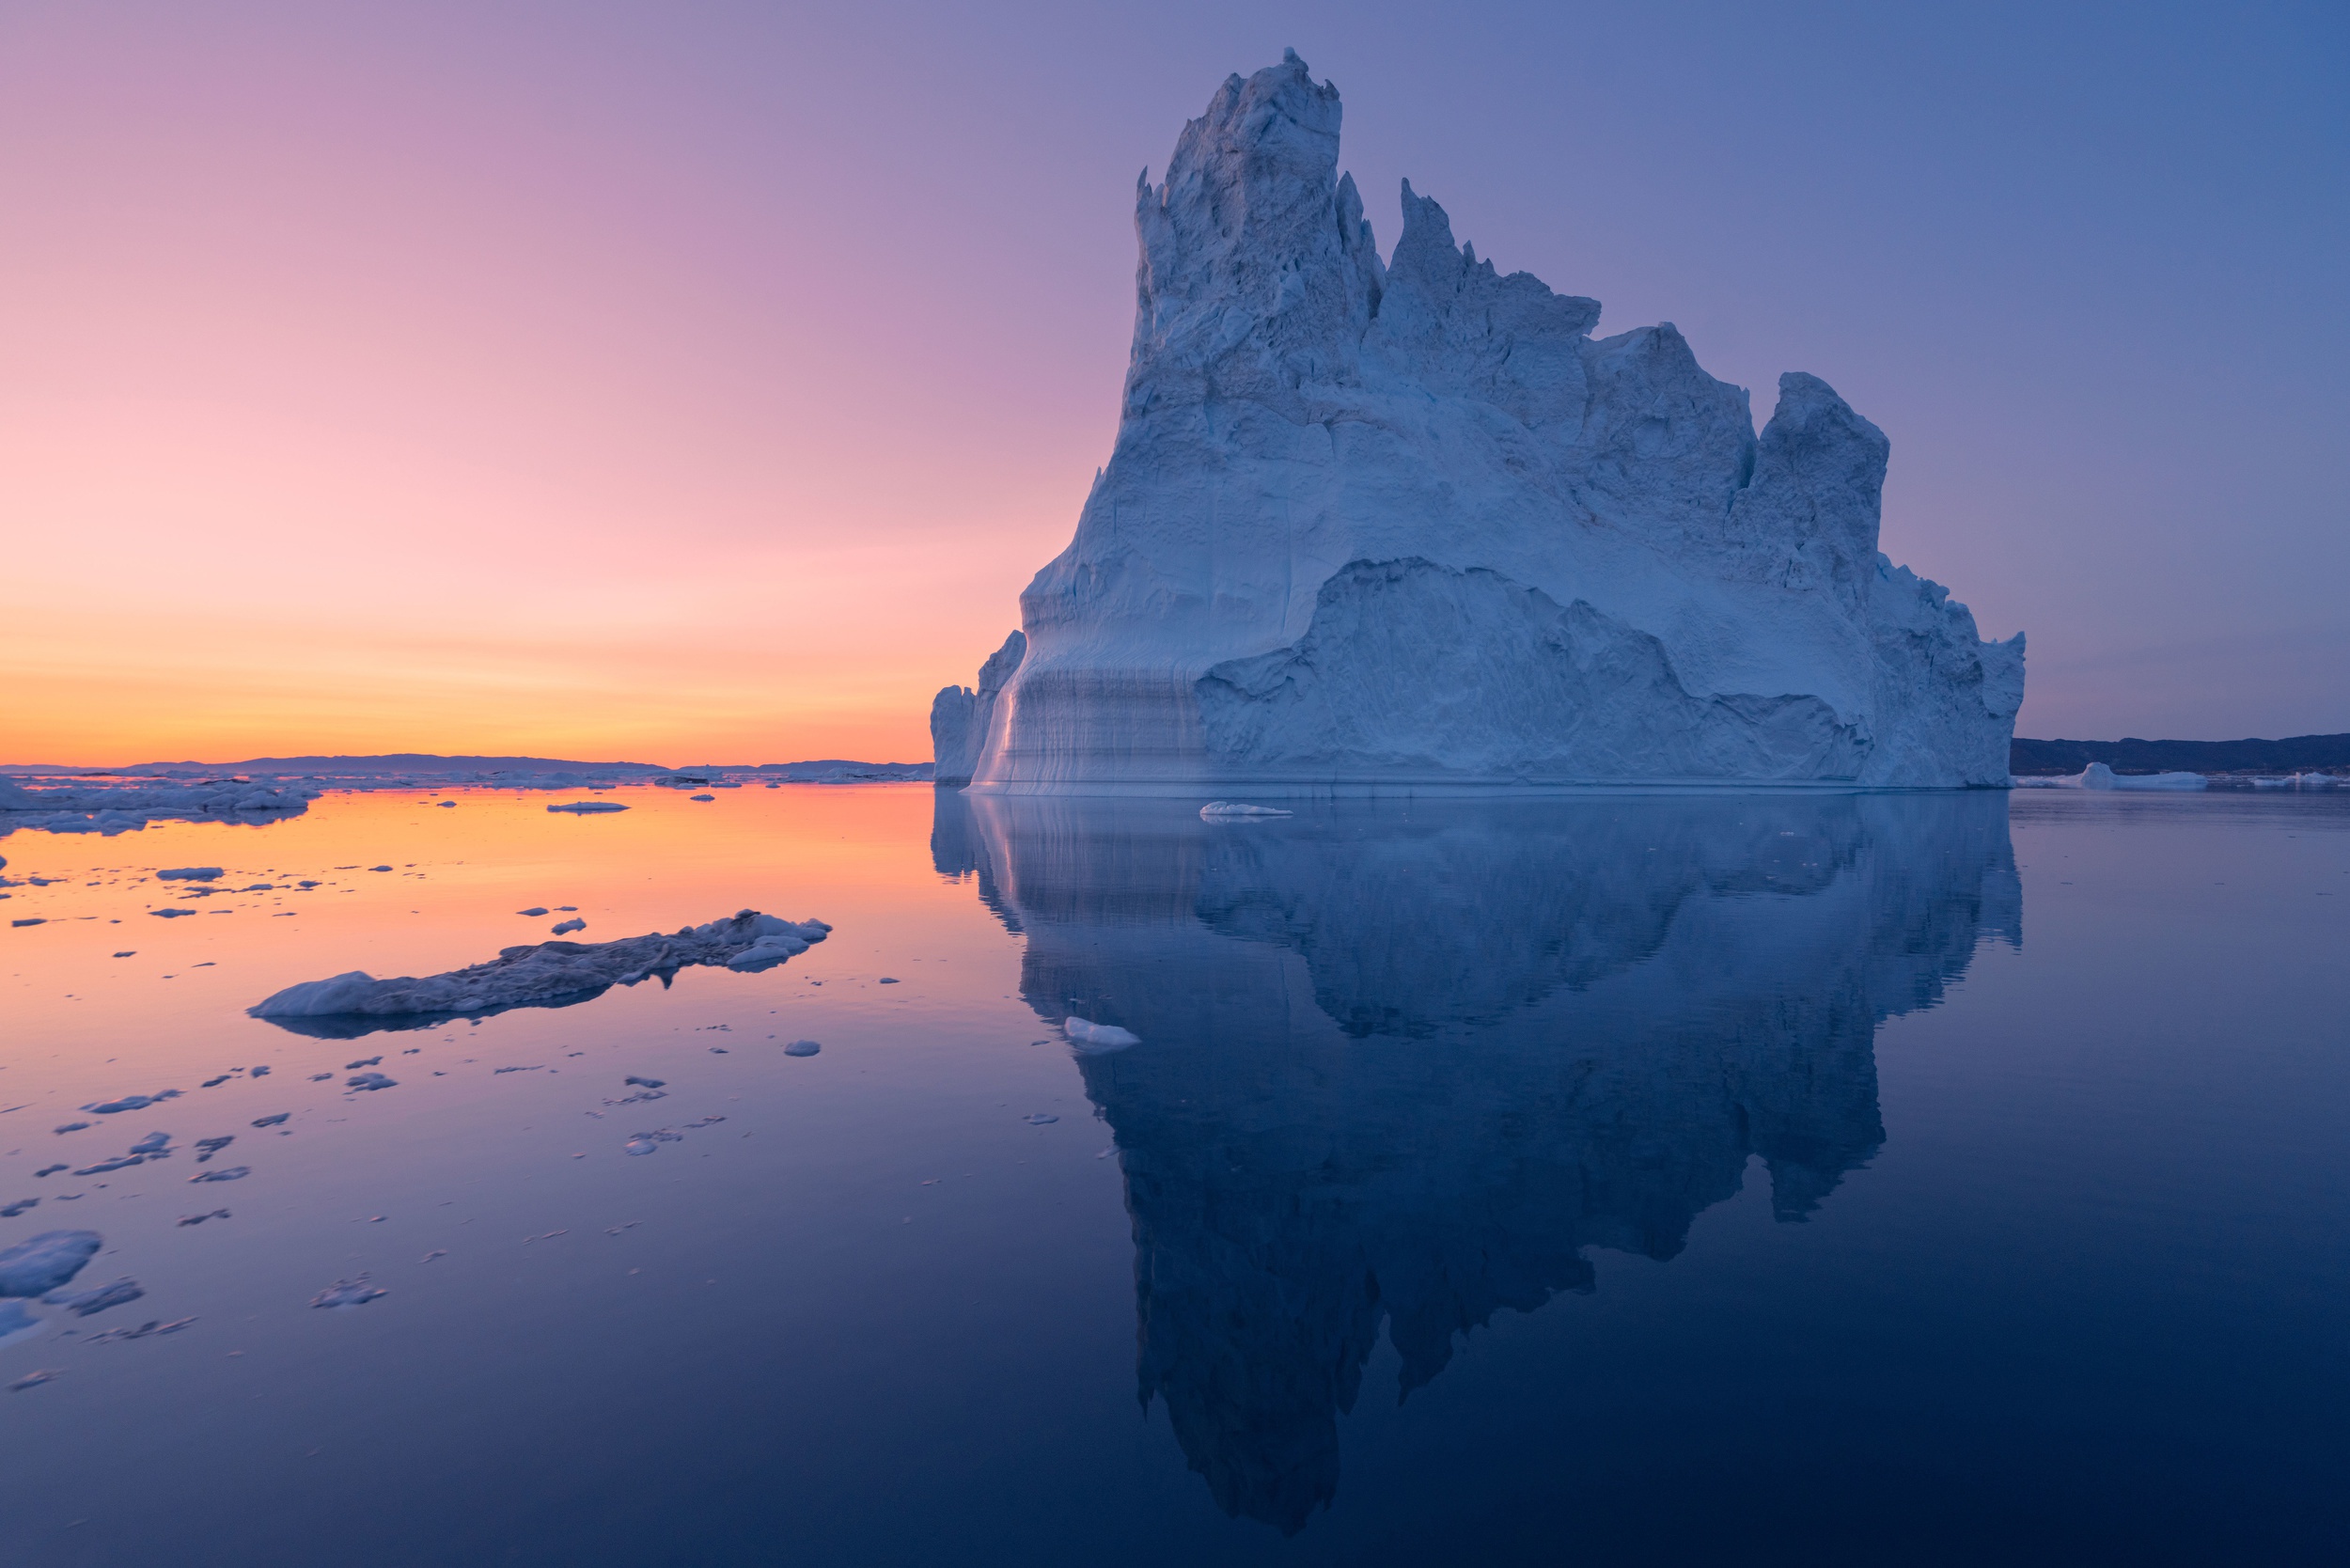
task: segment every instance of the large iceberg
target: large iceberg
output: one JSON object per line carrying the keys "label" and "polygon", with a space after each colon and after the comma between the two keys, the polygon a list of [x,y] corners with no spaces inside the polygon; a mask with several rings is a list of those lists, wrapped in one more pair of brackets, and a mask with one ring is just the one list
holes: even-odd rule
{"label": "large iceberg", "polygon": [[1741,783],[2003,787],[2023,679],[2023,639],[1983,643],[1966,608],[1876,551],[1888,439],[1815,376],[1790,373],[1758,438],[1744,390],[1709,377],[1670,323],[1594,339],[1600,305],[1497,270],[1453,239],[1444,209],[1403,185],[1402,238],[1383,264],[1352,179],[1338,173],[1340,100],[1291,52],[1280,66],[1228,80],[1179,139],[1164,182],[1137,189],[1137,318],[1118,438],[1066,550],[1022,594],[1023,636],[996,655],[976,692],[948,687],[932,713],[941,782],[965,769],[979,793],[1315,790],[1452,784]]}

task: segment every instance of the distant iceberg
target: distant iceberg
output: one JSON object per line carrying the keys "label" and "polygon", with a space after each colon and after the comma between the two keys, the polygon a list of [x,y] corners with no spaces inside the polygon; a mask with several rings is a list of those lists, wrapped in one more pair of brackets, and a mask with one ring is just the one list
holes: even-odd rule
{"label": "distant iceberg", "polygon": [[1402,238],[1383,261],[1352,179],[1338,173],[1340,100],[1292,53],[1279,66],[1228,81],[1180,137],[1162,183],[1137,188],[1137,314],[1119,432],[1069,545],[1022,594],[1022,631],[989,661],[977,688],[948,687],[932,708],[937,778],[981,793],[1270,792],[1432,785],[1777,784],[2003,788],[2025,669],[2023,638],[1984,643],[1968,610],[1876,550],[1888,441],[1814,375],[1781,376],[1777,409],[1758,436],[1745,390],[1713,379],[1669,322],[1598,339],[1599,304],[1497,269],[1454,240],[1445,210],[1403,185]]}
{"label": "distant iceberg", "polygon": [[2013,787],[2025,788],[2137,792],[2168,792],[2199,791],[2208,788],[2208,779],[2201,774],[2190,772],[2168,772],[2152,775],[2117,775],[2104,762],[2091,762],[2079,775],[2015,778]]}

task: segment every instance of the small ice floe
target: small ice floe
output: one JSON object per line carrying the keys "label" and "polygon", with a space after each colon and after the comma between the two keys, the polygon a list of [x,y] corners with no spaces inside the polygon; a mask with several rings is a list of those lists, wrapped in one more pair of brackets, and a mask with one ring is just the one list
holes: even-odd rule
{"label": "small ice floe", "polygon": [[587,923],[584,919],[576,917],[556,924],[550,928],[553,934],[560,936],[574,932],[586,929]]}
{"label": "small ice floe", "polygon": [[309,1305],[315,1309],[336,1309],[362,1306],[388,1294],[384,1289],[372,1286],[368,1274],[363,1273],[351,1279],[338,1279],[313,1298]]}
{"label": "small ice floe", "polygon": [[[50,1383],[61,1374],[62,1369],[38,1369],[7,1385],[10,1392],[23,1391]],[[39,1325],[36,1323],[29,1331],[18,1337],[30,1337],[30,1333],[38,1333]],[[0,1343],[8,1342],[9,1336],[0,1330]]]}
{"label": "small ice floe", "polygon": [[134,1328],[118,1328],[96,1335],[83,1342],[89,1344],[132,1341],[152,1336],[171,1334],[185,1328],[197,1320],[193,1316],[164,1323],[151,1320]]}
{"label": "small ice floe", "polygon": [[579,801],[547,806],[546,810],[550,812],[565,812],[578,814],[597,814],[624,811],[630,808],[622,803],[603,801]]}
{"label": "small ice floe", "polygon": [[383,1090],[397,1086],[397,1081],[379,1072],[368,1072],[352,1075],[346,1080],[346,1086],[354,1090],[370,1091]]}
{"label": "small ice floe", "polygon": [[252,1121],[249,1124],[255,1128],[264,1128],[282,1124],[290,1119],[290,1113],[277,1113]]}
{"label": "small ice floe", "polygon": [[1140,1043],[1138,1036],[1120,1027],[1094,1023],[1073,1014],[1064,1019],[1062,1026],[1065,1037],[1084,1054],[1103,1054],[1126,1048]]}
{"label": "small ice floe", "polygon": [[87,1129],[93,1123],[84,1122],[70,1122],[55,1127],[54,1132],[58,1135],[62,1135]]}
{"label": "small ice floe", "polygon": [[1199,815],[1204,820],[1267,818],[1290,817],[1294,813],[1287,809],[1227,801],[1216,801],[1200,808]]}
{"label": "small ice floe", "polygon": [[230,1210],[220,1208],[211,1211],[179,1217],[175,1224],[180,1228],[196,1226],[214,1218],[223,1219],[231,1217]]}
{"label": "small ice floe", "polygon": [[251,1173],[249,1167],[242,1165],[200,1173],[190,1178],[190,1184],[223,1183],[243,1179]]}
{"label": "small ice floe", "polygon": [[65,1163],[61,1162],[45,1167],[35,1172],[36,1178],[43,1178],[60,1171],[66,1170],[69,1166]]}
{"label": "small ice floe", "polygon": [[170,1136],[167,1132],[156,1131],[149,1134],[131,1145],[128,1152],[134,1155],[160,1155],[168,1152]]}
{"label": "small ice floe", "polygon": [[169,918],[194,916],[196,912],[187,909],[167,907],[163,909],[151,910],[148,912],[151,917]]}
{"label": "small ice floe", "polygon": [[531,1071],[545,1071],[544,1063],[531,1065],[515,1065],[494,1068],[494,1075]]}
{"label": "small ice floe", "polygon": [[118,1157],[75,1169],[72,1173],[78,1176],[87,1176],[110,1172],[145,1164],[144,1156],[134,1154]]}
{"label": "small ice floe", "polygon": [[429,1251],[419,1259],[419,1262],[428,1263],[448,1255],[447,1249],[436,1248]]}
{"label": "small ice floe", "polygon": [[1058,1119],[1058,1115],[1049,1113],[1032,1113],[1020,1119],[1026,1123],[1033,1125],[1043,1125],[1057,1122]]}
{"label": "small ice floe", "polygon": [[267,1064],[254,1066],[250,1071],[248,1075],[253,1078],[267,1075],[272,1072],[272,1068]]}
{"label": "small ice floe", "polygon": [[395,869],[387,864],[366,868],[371,872],[390,872]]}
{"label": "small ice floe", "polygon": [[146,1293],[135,1281],[126,1277],[110,1284],[79,1292],[56,1290],[45,1294],[41,1298],[46,1303],[66,1308],[78,1316],[85,1317],[143,1297]]}
{"label": "small ice floe", "polygon": [[703,793],[694,795],[687,797],[692,801],[707,803],[715,801],[714,795]]}
{"label": "small ice floe", "polygon": [[810,1057],[820,1054],[822,1048],[819,1043],[812,1040],[798,1040],[789,1043],[783,1047],[784,1054],[789,1057],[802,1058]]}
{"label": "small ice floe", "polygon": [[[0,1301],[0,1347],[38,1336],[47,1326],[43,1321],[31,1315],[20,1300]],[[45,1380],[45,1374],[37,1374],[25,1384],[11,1385],[11,1388],[26,1386],[32,1381]]]}
{"label": "small ice floe", "polygon": [[115,958],[124,958],[136,956],[136,950],[115,951],[111,956]]}
{"label": "small ice floe", "polygon": [[102,1245],[102,1236],[91,1231],[59,1231],[42,1232],[0,1252],[0,1298],[41,1296],[70,1282]]}
{"label": "small ice floe", "polygon": [[546,916],[550,911],[546,906],[534,906],[515,912],[520,916],[527,917],[537,917]]}
{"label": "small ice floe", "polygon": [[901,982],[896,977],[878,977],[877,983],[882,984],[896,984]]}
{"label": "small ice floe", "polygon": [[380,1064],[384,1058],[380,1055],[375,1057],[354,1060],[345,1064],[345,1070],[350,1071],[372,1067]]}
{"label": "small ice floe", "polygon": [[275,890],[275,885],[265,883],[252,884],[239,890],[246,893]]}
{"label": "small ice floe", "polygon": [[436,976],[379,980],[358,971],[288,987],[247,1011],[300,1033],[347,1039],[385,1027],[417,1027],[527,1006],[558,1006],[586,1000],[614,984],[634,984],[658,975],[666,983],[682,966],[716,964],[741,969],[762,968],[795,955],[827,937],[832,928],[821,919],[793,922],[745,908],[733,917],[664,934],[655,933],[596,944],[558,941],[505,949],[495,961]]}
{"label": "small ice floe", "polygon": [[177,1097],[177,1091],[166,1091],[154,1096],[130,1095],[116,1100],[85,1105],[83,1109],[94,1114],[108,1115],[148,1108],[166,1099]]}
{"label": "small ice floe", "polygon": [[224,1074],[200,1083],[199,1087],[206,1089],[216,1087],[229,1080],[232,1074]]}
{"label": "small ice floe", "polygon": [[309,1075],[308,1081],[316,1083],[329,1080],[333,1077],[333,1073],[320,1073]]}
{"label": "small ice floe", "polygon": [[624,1087],[633,1086],[651,1090],[658,1090],[666,1087],[666,1080],[637,1075],[628,1075],[623,1080]]}
{"label": "small ice floe", "polygon": [[456,807],[458,803],[453,800],[445,800],[435,803],[438,808],[452,808]]}
{"label": "small ice floe", "polygon": [[15,918],[11,922],[12,927],[28,927],[47,923],[46,917]]}
{"label": "small ice floe", "polygon": [[197,1163],[201,1164],[208,1163],[219,1152],[234,1142],[234,1135],[224,1135],[197,1140],[194,1147],[198,1151]]}
{"label": "small ice floe", "polygon": [[161,870],[154,873],[159,881],[210,881],[217,879],[224,874],[224,869],[219,867],[189,867]]}
{"label": "small ice floe", "polygon": [[0,1208],[0,1218],[14,1218],[38,1206],[39,1200],[37,1196],[20,1200]]}
{"label": "small ice floe", "polygon": [[658,1152],[659,1145],[658,1141],[646,1137],[632,1137],[623,1144],[623,1152],[632,1156],[649,1155]]}

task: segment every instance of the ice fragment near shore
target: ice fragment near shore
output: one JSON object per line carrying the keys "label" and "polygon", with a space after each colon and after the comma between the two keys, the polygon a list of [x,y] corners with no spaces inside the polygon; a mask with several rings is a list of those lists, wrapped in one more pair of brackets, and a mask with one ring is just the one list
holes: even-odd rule
{"label": "ice fragment near shore", "polygon": [[1094,1023],[1073,1014],[1064,1019],[1062,1027],[1067,1039],[1082,1052],[1089,1054],[1104,1054],[1141,1043],[1138,1036],[1120,1027]]}
{"label": "ice fragment near shore", "polygon": [[2023,642],[1983,643],[1967,610],[1877,551],[1888,439],[1816,376],[1782,375],[1775,413],[1758,435],[1744,390],[1713,379],[1669,322],[1599,339],[1599,304],[1496,269],[1454,240],[1445,210],[1403,186],[1402,237],[1383,262],[1352,179],[1339,174],[1340,98],[1293,55],[1249,78],[1231,77],[1179,138],[1163,182],[1136,189],[1137,307],[1119,433],[1067,547],[1021,595],[1021,634],[990,660],[978,691],[948,687],[932,710],[937,780],[1003,793],[1496,784],[1787,782],[2005,787],[2013,718],[2023,696]]}
{"label": "ice fragment near shore", "polygon": [[822,920],[792,922],[745,908],[735,916],[664,935],[655,933],[595,945],[558,940],[507,949],[494,961],[441,975],[378,980],[360,970],[289,987],[249,1009],[249,1013],[301,1032],[348,1039],[381,1027],[421,1027],[462,1016],[478,1016],[523,1006],[556,1006],[586,999],[616,984],[633,985],[657,975],[666,981],[680,968],[701,964],[753,970],[777,964],[825,939],[833,928]]}

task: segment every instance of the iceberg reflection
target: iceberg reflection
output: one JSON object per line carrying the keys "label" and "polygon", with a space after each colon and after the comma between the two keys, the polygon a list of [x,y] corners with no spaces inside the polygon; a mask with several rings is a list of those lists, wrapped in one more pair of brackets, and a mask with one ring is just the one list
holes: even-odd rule
{"label": "iceberg reflection", "polygon": [[981,899],[1026,939],[1023,996],[1041,1015],[1131,1029],[1141,1045],[1076,1061],[1088,1092],[1115,1132],[1135,1232],[1139,1394],[1165,1399],[1178,1441],[1222,1507],[1294,1532],[1338,1490],[1338,1415],[1350,1409],[1383,1323],[1401,1359],[1404,1394],[1440,1373],[1461,1337],[1505,1307],[1529,1312],[1557,1294],[1592,1288],[1591,1247],[1673,1258],[1699,1213],[1738,1192],[1750,1157],[1764,1162],[1778,1219],[1800,1222],[1883,1143],[1872,1048],[1878,1021],[1933,1004],[1986,937],[2021,945],[2021,902],[2003,793],[1334,803],[1277,823],[1220,825],[1181,803],[941,794],[932,847],[940,872],[974,878]]}

